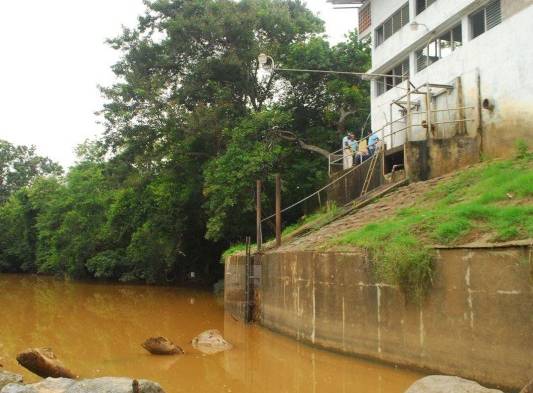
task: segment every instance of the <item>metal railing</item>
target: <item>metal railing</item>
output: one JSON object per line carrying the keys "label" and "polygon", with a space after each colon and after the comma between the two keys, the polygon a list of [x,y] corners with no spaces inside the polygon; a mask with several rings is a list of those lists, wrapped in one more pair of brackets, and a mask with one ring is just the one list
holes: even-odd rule
{"label": "metal railing", "polygon": [[[413,129],[418,128],[426,129],[426,139],[430,138],[429,132],[433,138],[439,137],[436,127],[440,125],[463,124],[477,121],[474,117],[467,117],[464,111],[471,110],[475,110],[476,106],[470,106],[460,105],[456,107],[448,107],[445,109],[432,109],[432,101],[433,97],[438,96],[444,91],[451,92],[456,88],[451,85],[426,83],[418,87],[414,86],[408,78],[406,81],[407,86],[406,93],[394,100],[390,104],[389,117],[386,122],[382,127],[375,131],[383,142],[385,151],[392,149],[398,145],[398,134],[403,133],[403,141],[399,145],[409,141],[413,133]],[[343,162],[345,158],[344,147],[331,153],[328,158],[328,172],[330,177],[338,166],[344,167]],[[423,96],[425,106],[425,110],[419,110],[421,103],[413,101],[413,95]],[[438,121],[433,119],[433,115],[448,112],[448,119]],[[400,117],[393,119],[393,106],[399,106],[402,113]],[[413,123],[413,117],[424,116],[424,120],[417,123]],[[369,137],[364,137],[357,141],[358,146]],[[452,119],[452,113],[458,113],[458,118]],[[403,124],[398,128],[394,127],[398,124]],[[433,134],[435,130],[438,134]]]}

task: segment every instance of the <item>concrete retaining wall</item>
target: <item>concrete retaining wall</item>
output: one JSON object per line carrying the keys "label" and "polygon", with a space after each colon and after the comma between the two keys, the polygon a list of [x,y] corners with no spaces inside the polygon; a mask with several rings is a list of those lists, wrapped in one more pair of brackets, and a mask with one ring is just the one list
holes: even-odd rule
{"label": "concrete retaining wall", "polygon": [[[398,288],[375,281],[364,255],[357,253],[327,253],[305,252],[274,253],[261,256],[262,276],[261,285],[256,288],[259,300],[259,322],[264,326],[311,344],[332,350],[380,360],[391,363],[474,379],[483,383],[515,388],[523,386],[533,374],[533,281],[527,246],[497,249],[438,250],[434,287],[422,306],[408,303]],[[234,285],[227,285],[226,308],[235,310],[244,282],[239,285],[235,279]],[[243,257],[230,257],[226,264],[226,279],[237,277],[235,272],[241,271]]]}

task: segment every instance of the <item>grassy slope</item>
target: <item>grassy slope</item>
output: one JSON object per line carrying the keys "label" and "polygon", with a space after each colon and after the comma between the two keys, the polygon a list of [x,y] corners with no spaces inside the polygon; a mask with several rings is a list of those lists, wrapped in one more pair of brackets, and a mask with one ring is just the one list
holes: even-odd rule
{"label": "grassy slope", "polygon": [[418,201],[415,207],[399,211],[395,216],[383,221],[372,223],[360,229],[344,234],[334,241],[334,245],[348,245],[361,247],[367,249],[372,257],[375,273],[378,279],[401,286],[409,295],[419,299],[429,287],[431,283],[433,252],[430,245],[438,244],[449,245],[462,244],[481,239],[485,241],[499,242],[533,237],[533,160],[531,155],[524,154],[519,159],[486,163],[460,172],[450,180],[442,183]]}
{"label": "grassy slope", "polygon": [[[311,214],[301,217],[298,222],[283,229],[282,234],[282,239],[287,237],[293,234],[302,228],[309,225],[313,224],[323,225],[320,223],[333,217],[338,211],[336,204],[331,204],[326,207],[322,208]],[[246,250],[246,246],[243,242],[232,246],[223,253],[222,260],[223,261],[228,257],[235,254],[243,252]],[[269,240],[265,243],[265,247],[268,247],[270,242],[274,240]],[[255,249],[256,245],[252,245],[252,249]]]}

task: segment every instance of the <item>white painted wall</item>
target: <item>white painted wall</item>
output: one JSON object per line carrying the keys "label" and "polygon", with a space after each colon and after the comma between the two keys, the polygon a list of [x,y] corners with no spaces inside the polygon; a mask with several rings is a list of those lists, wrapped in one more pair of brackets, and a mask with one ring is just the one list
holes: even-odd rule
{"label": "white painted wall", "polygon": [[[414,19],[420,23],[427,24],[436,33],[430,36],[421,26],[416,33],[406,26],[374,51],[373,72],[385,72],[399,60],[409,54],[411,61],[411,77],[414,85],[418,86],[427,82],[431,83],[450,84],[458,77],[462,77],[465,96],[465,106],[478,105],[477,76],[479,72],[481,83],[481,97],[493,99],[497,106],[493,113],[482,111],[482,121],[484,133],[484,151],[490,155],[493,151],[497,156],[498,144],[513,144],[514,139],[520,138],[530,142],[533,147],[533,42],[533,5],[527,7],[503,20],[502,23],[473,40],[470,39],[470,30],[468,15],[485,2],[468,0],[439,0]],[[462,20],[464,46],[420,72],[416,73],[414,51],[428,41],[428,37],[437,36],[457,23]],[[390,102],[405,93],[405,83],[376,98],[374,82],[372,88],[372,130],[378,130],[386,124],[389,118]],[[383,9],[378,14],[383,20],[404,2],[397,0],[385,0],[374,0],[372,4],[372,13],[377,12],[381,3]],[[411,140],[424,139],[426,130],[414,128]],[[396,146],[403,143],[404,136],[399,135],[394,141],[386,140],[389,146]],[[478,123],[469,123],[468,132],[475,135]],[[392,117],[397,120],[400,116],[396,109]],[[467,117],[475,116],[474,110],[466,113]],[[415,114],[413,124],[421,122]],[[376,23],[373,28],[382,22],[373,19]],[[426,110],[422,102],[421,111]],[[442,103],[451,100],[439,100]],[[532,4],[533,0],[525,0]]]}

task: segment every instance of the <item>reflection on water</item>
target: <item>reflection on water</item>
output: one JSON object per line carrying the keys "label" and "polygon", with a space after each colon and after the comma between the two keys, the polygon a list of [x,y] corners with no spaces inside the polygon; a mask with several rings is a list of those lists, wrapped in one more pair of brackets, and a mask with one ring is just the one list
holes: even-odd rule
{"label": "reflection on water", "polygon": [[[15,355],[28,347],[51,347],[67,366],[82,377],[119,376],[151,379],[162,384],[167,393],[190,392],[263,392],[267,393],[290,392],[332,392],[391,393],[402,392],[421,375],[314,349],[256,326],[244,326],[224,314],[222,306],[209,293],[182,289],[71,282],[25,276],[0,275],[0,362],[8,370],[24,374],[26,381],[35,381],[39,379],[17,365]],[[189,341],[203,330],[218,328],[235,347],[232,351],[209,356],[195,351]],[[139,346],[147,337],[164,334],[187,352],[185,356],[159,357],[150,355]]]}

